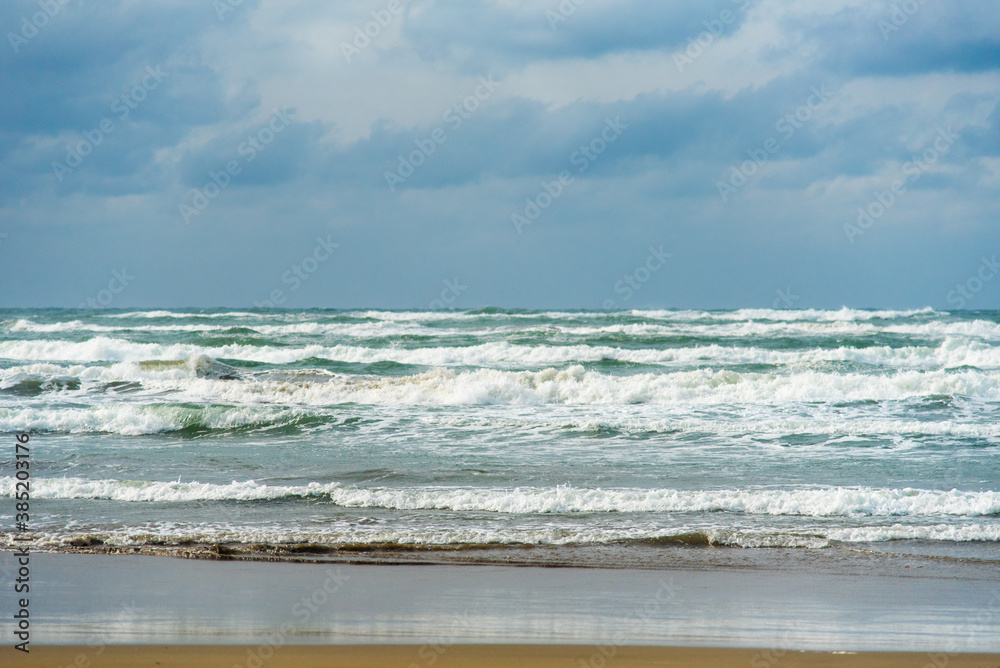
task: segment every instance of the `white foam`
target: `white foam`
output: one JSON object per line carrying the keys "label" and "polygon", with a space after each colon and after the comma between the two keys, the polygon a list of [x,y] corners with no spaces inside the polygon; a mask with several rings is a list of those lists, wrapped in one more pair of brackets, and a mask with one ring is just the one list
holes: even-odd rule
{"label": "white foam", "polygon": [[[789,435],[821,435],[826,438],[811,445],[797,445],[794,450],[800,454],[808,450],[824,451],[837,446],[839,440],[866,439],[888,437],[897,442],[896,447],[921,447],[920,437],[946,437],[1000,441],[1000,424],[989,422],[976,423],[960,420],[921,421],[904,419],[818,416],[811,418],[781,417],[762,409],[758,415],[735,419],[712,415],[694,416],[682,406],[672,406],[666,411],[656,403],[647,407],[637,406],[624,414],[614,406],[588,406],[584,413],[570,405],[563,410],[539,412],[532,409],[527,413],[512,414],[510,405],[499,407],[500,413],[465,415],[426,413],[408,414],[408,419],[418,419],[426,429],[443,428],[506,430],[538,434],[540,430],[561,431],[567,429],[595,432],[609,429],[628,434],[647,434],[683,432],[712,434],[717,437],[739,438],[753,435],[753,441],[731,441],[730,447],[742,445],[756,449],[786,448],[780,438]],[[208,429],[229,429],[258,426],[262,428],[293,423],[306,416],[315,415],[325,400],[316,396],[317,408],[265,405],[222,405],[202,406],[139,403],[107,403],[89,407],[33,407],[0,408],[0,432],[11,433],[25,429],[59,433],[110,433],[128,435],[166,433],[196,426]],[[398,415],[390,413],[369,413],[368,417],[378,423]],[[303,399],[305,395],[292,393],[292,399]],[[683,443],[673,442],[671,448],[683,448]],[[697,442],[690,447],[704,447]]]}
{"label": "white foam", "polygon": [[[991,516],[1000,514],[1000,492],[947,491],[914,489],[836,488],[782,490],[748,490],[602,489],[565,486],[502,488],[434,487],[406,488],[368,488],[346,487],[334,482],[291,486],[260,485],[251,480],[220,484],[192,482],[139,482],[69,478],[42,478],[33,480],[33,498],[76,499],[106,499],[131,502],[141,501],[264,500],[292,497],[321,497],[343,507],[418,510],[478,511],[509,514],[540,514],[682,512],[726,512],[760,515],[832,517],[871,516]],[[13,496],[16,479],[9,476],[0,479],[0,496]]]}
{"label": "white foam", "polygon": [[[111,362],[182,359],[200,356],[277,364],[290,364],[313,358],[352,363],[392,362],[433,367],[458,366],[497,368],[526,368],[588,362],[615,361],[675,368],[714,365],[761,364],[795,368],[818,364],[846,362],[891,368],[932,370],[971,367],[985,370],[1000,369],[1000,347],[976,340],[946,337],[936,346],[807,348],[796,350],[775,350],[757,347],[724,346],[715,344],[678,348],[652,347],[637,349],[603,345],[519,345],[500,340],[468,346],[381,347],[347,344],[249,345],[201,346],[191,343],[141,343],[102,335],[83,341],[41,340],[9,340],[0,342],[0,358],[26,362],[53,361],[86,362]],[[366,325],[343,327],[338,336],[361,338],[383,338],[410,333]],[[296,333],[306,333],[320,325],[295,325]],[[271,336],[266,327],[258,325],[262,336]]]}
{"label": "white foam", "polygon": [[138,435],[164,433],[195,427],[210,429],[232,429],[250,426],[270,426],[293,423],[304,415],[301,411],[285,408],[250,406],[211,406],[197,407],[177,405],[154,405],[138,403],[114,403],[90,407],[30,408],[0,408],[0,432],[11,433],[27,430],[42,432],[83,433],[110,433],[124,435]]}
{"label": "white foam", "polygon": [[[420,416],[421,420],[430,426],[440,425],[461,428],[484,428],[535,431],[542,429],[571,429],[593,432],[612,430],[628,434],[645,435],[656,433],[692,432],[732,438],[753,435],[754,441],[740,441],[756,448],[788,448],[782,440],[770,444],[764,439],[795,435],[823,435],[829,439],[810,445],[796,445],[795,452],[811,449],[822,450],[845,440],[853,447],[858,447],[855,438],[899,437],[904,438],[943,436],[972,439],[1000,439],[1000,423],[977,423],[961,420],[943,420],[927,421],[885,418],[818,416],[809,418],[776,416],[772,411],[760,410],[756,414],[738,419],[716,415],[694,416],[683,406],[674,406],[667,412],[657,404],[646,407],[634,407],[624,415],[614,407],[604,410],[587,406],[585,416],[572,406],[569,413],[551,411],[514,414],[505,406],[502,413],[466,415],[432,414]],[[672,442],[671,448],[682,448],[684,443]],[[690,447],[701,448],[705,445],[696,441]],[[734,447],[738,443],[730,440],[727,447]]]}
{"label": "white foam", "polygon": [[156,318],[243,318],[247,317],[260,318],[268,318],[269,314],[254,313],[241,311],[235,311],[214,313],[192,312],[186,312],[162,310],[151,310],[147,311],[136,311],[121,313],[108,313],[100,312],[98,317],[111,318],[147,318],[151,319]]}
{"label": "white foam", "polygon": [[958,525],[946,524],[922,525],[910,526],[899,524],[888,526],[871,526],[828,529],[824,531],[829,539],[846,542],[880,542],[896,540],[926,540],[960,542],[977,541],[1000,541],[1000,524],[963,524]]}
{"label": "white foam", "polygon": [[[685,528],[650,531],[627,528],[614,529],[577,526],[561,527],[546,526],[533,528],[484,526],[477,529],[427,526],[398,528],[336,525],[321,529],[271,525],[257,526],[235,526],[223,523],[215,524],[155,523],[139,527],[83,531],[35,532],[30,546],[34,549],[66,548],[79,538],[98,538],[108,547],[170,546],[198,544],[287,545],[304,544],[334,546],[357,545],[455,546],[460,545],[587,545],[632,540],[667,539],[686,540],[696,529]],[[826,547],[829,543],[825,539],[811,535],[777,534],[749,531],[710,530],[705,533],[706,541],[715,545],[730,545],[744,547]],[[0,548],[22,547],[8,538],[9,534],[0,534]]]}
{"label": "white foam", "polygon": [[[824,548],[833,540],[849,543],[867,543],[906,539],[965,542],[970,541],[1000,541],[1000,526],[982,524],[874,527],[862,527],[849,529],[807,528],[798,532],[769,532],[765,530],[742,530],[683,527],[658,530],[575,526],[509,527],[484,526],[476,529],[448,527],[374,527],[338,525],[320,529],[281,525],[235,526],[224,524],[155,523],[138,527],[83,531],[35,532],[32,548],[57,548],[69,546],[77,537],[98,537],[108,546],[129,547],[202,544],[283,545],[308,544],[332,546],[373,544],[427,546],[464,545],[588,545],[633,540],[684,540],[696,533],[704,534],[709,544],[723,546]],[[17,546],[9,533],[0,535],[0,546],[7,549]]]}
{"label": "white foam", "polygon": [[[57,323],[38,323],[26,318],[2,323],[12,330],[51,333],[77,331],[113,332],[131,329],[141,331],[213,331],[229,327],[198,322],[181,325],[140,325],[126,321],[140,319],[234,319],[265,336],[300,334],[355,337],[371,337],[418,333],[432,336],[453,333],[451,329],[425,326],[449,322],[461,323],[461,334],[487,337],[505,333],[549,333],[573,337],[625,334],[639,338],[646,336],[701,336],[723,338],[824,336],[869,336],[880,332],[931,338],[954,336],[1000,341],[1000,324],[985,320],[951,320],[930,309],[910,311],[863,311],[844,308],[837,311],[748,309],[726,312],[684,311],[632,311],[621,314],[586,312],[540,312],[491,314],[465,313],[361,311],[339,313],[335,316],[319,314],[230,312],[205,314],[156,311],[96,315],[101,324],[79,320]],[[645,321],[626,323],[619,322],[623,315]],[[929,322],[924,316],[939,316]],[[337,318],[339,322],[326,322],[331,317]]]}
{"label": "white foam", "polygon": [[863,515],[955,515],[970,516],[1000,514],[1000,492],[943,492],[919,490],[882,490],[841,488],[813,490],[747,491],[743,490],[693,491],[662,489],[647,490],[637,489],[582,489],[570,487],[551,488],[519,488],[511,490],[479,489],[353,489],[339,488],[330,490],[330,499],[339,505],[354,507],[376,507],[398,509],[434,509],[507,513],[678,512],[711,512],[722,511],[754,514],[828,516]]}
{"label": "white foam", "polygon": [[[66,380],[79,380],[79,390],[59,390],[77,402],[89,402],[91,406],[0,405],[0,432],[27,429],[50,432],[143,434],[169,432],[195,425],[211,428],[282,424],[305,415],[328,414],[328,406],[349,401],[367,404],[367,415],[379,422],[399,416],[395,407],[436,405],[477,406],[475,412],[407,412],[408,419],[420,420],[424,428],[481,428],[526,431],[573,429],[591,431],[608,429],[635,434],[694,432],[730,437],[754,436],[753,448],[769,448],[766,438],[795,434],[820,434],[828,438],[809,447],[825,448],[839,438],[890,436],[894,440],[930,436],[1000,440],[1000,423],[959,418],[921,420],[870,414],[865,406],[844,408],[813,406],[807,418],[786,403],[774,401],[775,381],[762,377],[721,385],[713,375],[700,375],[700,388],[690,374],[661,378],[658,386],[654,376],[605,376],[577,368],[562,372],[437,372],[397,378],[357,377],[309,372],[287,374],[287,380],[215,380],[196,377],[197,359],[163,370],[145,370],[128,362],[105,367],[74,365],[30,364],[0,370],[0,390],[31,378],[55,388],[66,388]],[[922,402],[925,393],[948,388],[922,387],[911,377],[894,379]],[[115,401],[117,394],[103,390],[109,383],[130,383],[124,402]],[[849,386],[853,393],[871,396],[873,388],[862,376]],[[731,415],[732,397],[739,390],[741,401],[739,415]],[[890,387],[892,378],[870,381]],[[622,405],[638,397],[647,403]],[[781,378],[785,384],[795,384],[796,378]],[[964,372],[960,377],[977,378],[973,372]],[[959,390],[974,389],[968,384]]]}
{"label": "white foam", "polygon": [[142,325],[127,324],[109,325],[77,320],[53,323],[38,323],[21,318],[9,326],[10,332],[30,332],[45,333],[78,332],[116,333],[127,332],[157,332],[161,333],[184,332],[192,333],[213,332],[224,332],[236,328],[250,331],[262,337],[279,337],[300,334],[336,337],[361,338],[373,338],[414,334],[440,334],[439,331],[426,329],[418,323],[405,322],[399,323],[382,321],[370,323],[330,323],[306,322],[277,325],[250,323],[242,323],[238,325],[198,324],[170,324]]}
{"label": "white foam", "polygon": [[322,406],[351,402],[376,405],[532,405],[555,404],[575,405],[694,404],[732,404],[772,406],[793,402],[895,401],[932,396],[958,396],[987,401],[1000,401],[1000,371],[897,370],[881,374],[823,372],[806,369],[781,373],[740,373],[728,370],[703,369],[627,375],[610,375],[575,365],[531,371],[507,371],[493,368],[458,372],[444,367],[416,375],[383,377],[320,373],[292,375],[292,380],[274,380],[267,374],[246,373],[240,378],[211,379],[198,376],[200,356],[192,356],[187,364],[158,369],[123,363],[105,366],[27,364],[0,370],[0,386],[21,374],[44,369],[53,375],[79,377],[86,385],[119,381],[140,382],[146,391],[176,393],[170,400],[239,404],[271,403]]}
{"label": "white foam", "polygon": [[697,319],[800,321],[806,320],[825,321],[862,321],[876,319],[892,319],[911,318],[915,316],[936,315],[942,314],[929,307],[910,310],[866,310],[843,307],[835,310],[809,309],[796,310],[788,309],[740,309],[731,311],[665,310],[633,310],[626,312],[631,315],[644,318],[690,320]]}
{"label": "white foam", "polygon": [[806,371],[792,374],[741,373],[705,370],[625,376],[611,376],[575,366],[561,369],[550,368],[535,372],[513,372],[485,369],[462,372],[440,369],[417,375],[400,377],[376,377],[338,376],[319,382],[216,381],[186,378],[179,381],[146,381],[152,387],[173,387],[203,399],[228,403],[253,402],[277,402],[320,406],[345,403],[400,405],[475,405],[498,404],[527,405],[560,404],[572,405],[689,404],[768,404],[808,401],[898,400],[931,395],[964,395],[986,400],[1000,400],[1000,374],[966,371],[958,373],[903,371],[891,375],[839,374]]}
{"label": "white foam", "polygon": [[941,313],[929,307],[909,310],[868,310],[843,308],[832,310],[809,309],[801,310],[779,309],[743,309],[730,311],[674,310],[631,310],[611,312],[601,311],[566,311],[481,313],[477,311],[469,312],[422,312],[418,311],[402,312],[370,310],[345,312],[343,315],[376,319],[398,320],[415,319],[440,320],[474,320],[479,319],[502,320],[548,319],[553,320],[608,319],[618,318],[623,315],[660,320],[683,321],[712,319],[719,320],[739,320],[762,319],[780,321],[812,320],[819,321],[861,321],[877,319],[896,319],[940,315]]}

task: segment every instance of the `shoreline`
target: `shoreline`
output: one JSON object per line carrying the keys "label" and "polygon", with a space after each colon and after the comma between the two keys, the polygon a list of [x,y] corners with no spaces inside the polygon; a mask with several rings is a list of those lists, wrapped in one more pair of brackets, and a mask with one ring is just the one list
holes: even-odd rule
{"label": "shoreline", "polygon": [[[200,544],[181,546],[119,546],[96,544],[35,548],[28,545],[33,554],[121,557],[152,557],[211,562],[301,564],[337,564],[375,566],[490,566],[520,568],[563,568],[667,571],[681,569],[795,570],[805,572],[821,568],[826,572],[849,573],[859,568],[885,575],[908,575],[919,572],[925,575],[989,579],[989,568],[1000,568],[1000,543],[955,543],[946,545],[916,540],[858,544],[840,543],[818,548],[800,547],[740,547],[736,546],[616,543],[601,544],[531,545],[421,545],[375,544],[363,546],[333,546],[310,544],[278,546],[217,544]],[[12,551],[15,546],[0,546],[0,554]]]}
{"label": "shoreline", "polygon": [[950,668],[986,668],[1000,665],[1000,654],[932,654],[916,652],[805,652],[757,648],[735,649],[719,648],[558,645],[459,645],[437,648],[411,645],[300,645],[276,648],[273,652],[258,654],[260,647],[240,645],[117,645],[102,647],[78,646],[39,646],[26,655],[4,646],[0,651],[0,661],[7,665],[30,666],[72,665],[82,656],[78,664],[114,668],[175,668],[209,666],[256,666],[265,664],[271,668],[386,667],[435,665],[444,668],[463,666],[545,668],[571,665],[598,668],[608,662],[624,668],[654,665],[680,667],[693,666],[709,668],[738,665],[749,665],[756,668],[780,664],[789,668],[836,667],[867,668],[908,668],[927,665],[946,665]]}

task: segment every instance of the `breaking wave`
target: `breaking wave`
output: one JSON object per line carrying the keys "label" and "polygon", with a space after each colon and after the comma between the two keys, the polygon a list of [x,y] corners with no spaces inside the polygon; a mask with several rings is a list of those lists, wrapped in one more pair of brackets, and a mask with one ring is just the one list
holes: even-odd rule
{"label": "breaking wave", "polygon": [[[568,486],[545,488],[360,488],[316,482],[298,486],[262,485],[252,480],[227,484],[104,480],[63,478],[36,480],[33,484],[33,498],[70,499],[105,499],[128,502],[180,502],[210,500],[260,501],[293,498],[318,498],[343,507],[406,510],[427,509],[522,514],[730,512],[757,515],[830,517],[847,516],[950,516],[976,517],[1000,515],[1000,492],[949,491],[909,489],[836,488],[787,490],[588,489]],[[0,496],[13,496],[16,480],[8,476],[0,479]]]}

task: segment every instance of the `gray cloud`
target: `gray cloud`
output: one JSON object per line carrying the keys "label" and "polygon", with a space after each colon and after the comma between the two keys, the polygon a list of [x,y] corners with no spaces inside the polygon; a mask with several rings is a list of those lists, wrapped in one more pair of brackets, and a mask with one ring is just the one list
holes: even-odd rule
{"label": "gray cloud", "polygon": [[[339,46],[386,3],[347,7],[316,2],[244,2],[220,20],[210,2],[180,2],[68,3],[25,43],[7,37],[0,52],[0,217],[0,305],[76,305],[82,289],[122,263],[142,268],[121,305],[247,305],[266,294],[283,270],[323,235],[334,235],[344,250],[289,305],[426,307],[443,281],[460,274],[471,302],[509,306],[600,306],[618,273],[634,265],[650,244],[668,243],[677,261],[634,305],[713,307],[771,304],[775,288],[793,286],[805,306],[945,306],[942,295],[967,258],[996,245],[1000,162],[999,17],[976,2],[924,3],[891,31],[892,2],[811,11],[774,2],[685,2],[653,7],[628,0],[584,3],[552,27],[546,14],[560,5],[415,0],[349,64]],[[958,138],[926,166],[882,218],[851,243],[843,228],[929,146],[939,128],[950,128]],[[519,234],[510,221],[564,169],[574,178]],[[501,85],[456,127],[444,114],[489,72]],[[239,169],[188,225],[178,209],[233,160]],[[678,72],[673,59],[725,12],[732,11],[688,72]],[[16,36],[40,5],[18,0],[0,7],[0,25]],[[778,147],[724,200],[718,187],[771,140]],[[385,179],[437,132],[445,139],[391,190]],[[609,118],[628,126],[594,158],[580,163],[578,151],[599,137]],[[56,169],[108,119],[113,125],[67,173]],[[802,113],[816,86],[832,92],[828,102]],[[279,131],[261,135],[277,109],[290,115]],[[746,62],[758,80],[733,82],[733,71]],[[252,137],[269,140],[250,157],[243,144]],[[978,306],[1000,305],[1000,295],[982,294]],[[558,104],[549,98],[543,82],[561,89]],[[780,120],[798,111],[804,119],[783,127]],[[164,73],[151,88],[150,69]]]}

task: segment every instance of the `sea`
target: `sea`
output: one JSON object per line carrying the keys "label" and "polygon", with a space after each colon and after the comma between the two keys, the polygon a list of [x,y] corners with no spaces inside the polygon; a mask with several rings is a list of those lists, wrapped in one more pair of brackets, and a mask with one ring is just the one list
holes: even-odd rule
{"label": "sea", "polygon": [[[941,312],[933,310],[725,310],[535,311],[486,308],[464,311],[318,310],[128,310],[10,309],[0,311],[0,525],[0,550],[27,544],[33,551],[155,553],[223,558],[441,560],[591,565],[652,564],[669,551],[754,555],[780,547],[819,554],[839,550],[904,552],[943,559],[1000,559],[1000,312]],[[15,435],[30,435],[30,516],[26,531],[15,531]]]}

